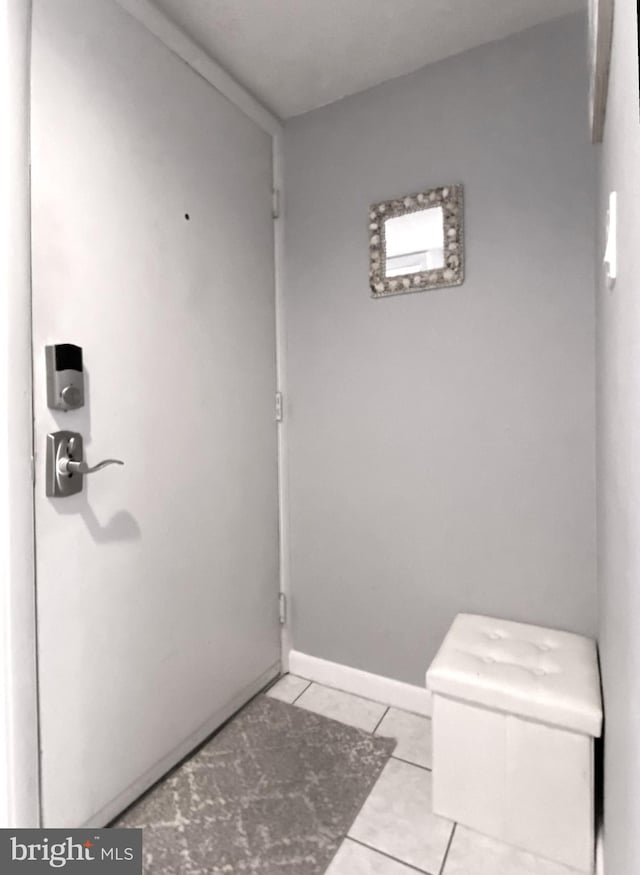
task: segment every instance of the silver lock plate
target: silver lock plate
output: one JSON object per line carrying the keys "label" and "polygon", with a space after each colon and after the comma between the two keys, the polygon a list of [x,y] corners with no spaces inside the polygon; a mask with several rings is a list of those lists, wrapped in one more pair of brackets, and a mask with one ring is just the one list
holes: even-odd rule
{"label": "silver lock plate", "polygon": [[76,432],[62,430],[47,435],[46,458],[46,495],[50,497],[66,497],[82,491],[84,475],[92,474],[112,465],[123,466],[124,461],[110,458],[104,459],[91,467],[83,458],[83,440],[81,435]]}
{"label": "silver lock plate", "polygon": [[62,430],[47,434],[46,453],[46,496],[51,497],[67,497],[82,491],[83,487],[83,475],[79,473],[60,473],[60,459],[67,458],[77,461],[83,461],[83,440],[81,435],[76,432]]}
{"label": "silver lock plate", "polygon": [[71,344],[56,344],[45,347],[46,370],[47,380],[47,403],[49,408],[67,411],[80,408],[84,405],[84,378],[81,347]]}

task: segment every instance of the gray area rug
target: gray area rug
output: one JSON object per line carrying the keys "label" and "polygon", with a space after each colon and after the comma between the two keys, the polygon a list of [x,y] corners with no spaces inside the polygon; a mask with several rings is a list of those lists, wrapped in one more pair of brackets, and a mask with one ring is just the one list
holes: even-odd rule
{"label": "gray area rug", "polygon": [[255,872],[265,875],[316,875],[324,873],[395,746],[395,740],[375,736],[296,707],[261,695],[245,708],[192,757],[163,780],[112,825],[122,827],[142,827],[146,875],[198,875]]}

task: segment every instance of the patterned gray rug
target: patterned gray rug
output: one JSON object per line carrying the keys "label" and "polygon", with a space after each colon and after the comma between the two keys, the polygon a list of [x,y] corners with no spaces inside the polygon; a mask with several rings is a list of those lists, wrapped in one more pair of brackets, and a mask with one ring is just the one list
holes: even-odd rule
{"label": "patterned gray rug", "polygon": [[201,875],[256,872],[262,875],[320,875],[324,873],[394,748],[395,740],[377,737],[299,708],[264,696],[259,696],[205,745],[124,814],[113,826],[144,828],[145,875]]}

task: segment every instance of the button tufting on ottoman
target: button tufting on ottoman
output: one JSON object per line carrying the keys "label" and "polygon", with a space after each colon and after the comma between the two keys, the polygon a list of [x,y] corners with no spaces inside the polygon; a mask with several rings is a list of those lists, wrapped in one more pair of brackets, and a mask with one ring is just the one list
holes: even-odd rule
{"label": "button tufting on ottoman", "polygon": [[602,714],[596,642],[575,634],[481,616],[462,614],[457,616],[427,674],[427,687],[433,692],[433,806],[436,813],[537,854],[584,871],[593,870],[594,827],[593,739],[601,734]]}

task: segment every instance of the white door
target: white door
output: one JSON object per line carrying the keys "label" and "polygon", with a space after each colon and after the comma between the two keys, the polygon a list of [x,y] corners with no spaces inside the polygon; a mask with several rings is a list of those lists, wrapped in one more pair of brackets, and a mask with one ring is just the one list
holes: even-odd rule
{"label": "white door", "polygon": [[[32,76],[33,336],[35,445],[37,449],[35,490],[39,676],[43,822],[50,827],[105,823],[277,673],[280,655],[277,613],[277,500],[271,139],[111,0],[34,0]],[[88,464],[113,456],[125,462],[84,477],[83,492],[63,499],[45,496],[45,436],[62,428],[82,434]],[[63,412],[47,408],[44,348],[53,343],[73,343],[83,348],[86,397],[84,408]]]}

